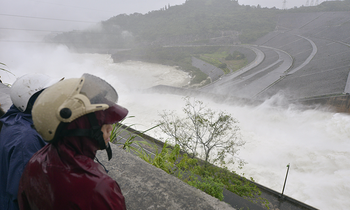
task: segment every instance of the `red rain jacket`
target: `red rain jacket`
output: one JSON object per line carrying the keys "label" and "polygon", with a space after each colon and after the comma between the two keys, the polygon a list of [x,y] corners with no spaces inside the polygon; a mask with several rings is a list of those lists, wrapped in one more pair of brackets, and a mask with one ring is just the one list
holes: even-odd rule
{"label": "red rain jacket", "polygon": [[[120,188],[116,181],[109,177],[101,165],[93,161],[98,149],[98,142],[87,137],[65,137],[56,143],[47,145],[36,153],[29,161],[21,178],[18,193],[18,201],[20,209],[24,210],[35,209],[43,210],[46,209],[59,210],[66,209],[81,209],[86,210],[91,209],[126,209],[124,197],[121,192]],[[85,115],[72,122],[67,129],[86,128],[90,128],[90,123]]]}

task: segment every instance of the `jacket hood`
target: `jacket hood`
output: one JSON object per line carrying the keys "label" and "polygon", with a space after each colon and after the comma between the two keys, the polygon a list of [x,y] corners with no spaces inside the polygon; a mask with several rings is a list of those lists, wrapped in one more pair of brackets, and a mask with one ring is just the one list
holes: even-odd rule
{"label": "jacket hood", "polygon": [[26,113],[19,111],[13,104],[9,109],[0,119],[0,121],[4,123],[4,124],[8,122],[5,122],[10,118],[15,117],[15,119],[25,118],[25,119],[29,120],[32,125],[33,121],[32,123],[32,117],[30,113]]}
{"label": "jacket hood", "polygon": [[[74,158],[80,155],[86,156],[92,159],[94,159],[97,151],[99,149],[97,141],[91,138],[83,136],[66,136],[57,142],[57,146],[60,153],[64,152],[63,153],[73,157]],[[79,118],[78,118],[70,123],[66,128],[66,130],[85,129],[90,129],[91,127],[88,117],[85,115]],[[69,158],[65,158],[63,159],[69,160]]]}

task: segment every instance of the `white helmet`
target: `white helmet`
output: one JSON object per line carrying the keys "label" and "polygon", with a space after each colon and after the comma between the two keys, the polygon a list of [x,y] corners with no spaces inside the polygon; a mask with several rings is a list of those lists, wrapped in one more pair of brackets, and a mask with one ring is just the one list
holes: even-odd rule
{"label": "white helmet", "polygon": [[46,75],[42,74],[27,74],[17,78],[17,79],[13,84],[10,89],[10,96],[13,104],[22,112],[26,110],[29,101],[32,96],[39,91],[40,91],[46,88],[59,81],[59,79],[54,79]]}

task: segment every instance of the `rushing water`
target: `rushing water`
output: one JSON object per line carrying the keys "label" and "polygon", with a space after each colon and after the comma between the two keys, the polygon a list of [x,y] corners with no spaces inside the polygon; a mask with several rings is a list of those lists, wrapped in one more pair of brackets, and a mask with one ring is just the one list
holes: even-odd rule
{"label": "rushing water", "polygon": [[[323,109],[310,109],[306,110],[294,105],[286,107],[281,105],[285,103],[283,96],[275,96],[259,106],[253,106],[218,104],[208,99],[202,99],[211,109],[227,111],[238,119],[242,137],[246,144],[239,150],[238,157],[248,163],[240,170],[232,166],[232,169],[247,177],[253,177],[255,181],[281,193],[288,163],[290,163],[290,170],[284,194],[320,209],[349,209],[350,202],[350,116],[346,114],[333,113]],[[184,103],[182,96],[167,94],[159,94],[143,93],[139,91],[156,85],[163,84],[175,86],[181,86],[188,83],[189,77],[186,73],[179,71],[174,67],[131,61],[117,64],[113,63],[110,55],[90,54],[78,54],[69,52],[67,48],[43,46],[34,48],[2,44],[0,48],[0,62],[6,63],[9,70],[18,76],[28,72],[39,72],[56,77],[78,77],[86,72],[102,77],[114,86],[118,92],[120,97],[119,104],[129,109],[130,115],[136,117],[127,119],[126,123],[135,125],[136,129],[143,130],[152,127],[159,118],[159,113],[163,110],[176,110],[180,113]],[[6,83],[12,83],[15,77],[0,70],[1,79]],[[149,135],[159,135],[155,131]]]}

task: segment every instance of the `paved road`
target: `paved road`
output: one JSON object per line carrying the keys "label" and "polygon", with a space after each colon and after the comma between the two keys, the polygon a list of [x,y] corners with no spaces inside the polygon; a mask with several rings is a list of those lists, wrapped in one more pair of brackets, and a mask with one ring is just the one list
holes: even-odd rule
{"label": "paved road", "polygon": [[225,86],[226,82],[227,83],[231,84],[232,80],[233,80],[243,74],[252,69],[256,67],[264,61],[265,55],[261,50],[253,46],[245,45],[241,45],[244,47],[246,47],[254,51],[256,55],[255,59],[250,63],[244,67],[236,71],[223,76],[218,80],[217,80],[210,84],[200,89],[201,90],[205,91],[206,90],[212,90],[214,86],[216,88],[221,86]]}
{"label": "paved road", "polygon": [[288,74],[292,74],[298,71],[304,67],[308,64],[309,64],[312,59],[313,59],[317,52],[317,47],[315,43],[310,39],[302,36],[298,36],[303,38],[306,39],[309,43],[310,41],[310,43],[312,47],[312,51],[309,56],[301,65],[296,68],[295,68],[288,72]]}
{"label": "paved road", "polygon": [[[256,54],[255,60],[243,68],[231,74],[226,75],[222,76],[222,78],[211,84],[202,88],[201,90],[210,91],[213,89],[219,90],[224,93],[245,98],[255,98],[258,94],[262,92],[277,81],[281,79],[285,76],[287,71],[291,68],[293,64],[293,60],[291,56],[286,52],[279,49],[266,46],[249,46]],[[263,51],[258,48],[264,48],[274,50],[278,56],[278,59],[272,62],[265,67],[259,68],[259,65],[265,60],[265,55]],[[250,72],[243,77],[242,75],[253,69],[255,70]],[[254,77],[258,77],[254,80],[249,82],[246,82]],[[231,91],[235,89],[239,89],[239,91]],[[256,76],[260,74],[264,74],[263,76]],[[265,74],[264,73],[264,72],[269,72]]]}

